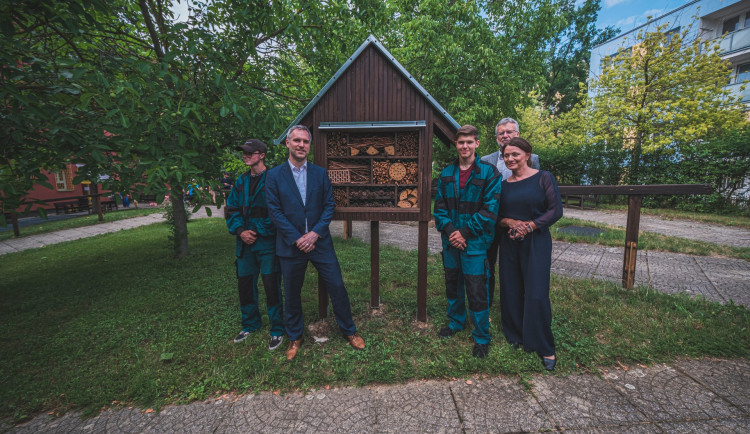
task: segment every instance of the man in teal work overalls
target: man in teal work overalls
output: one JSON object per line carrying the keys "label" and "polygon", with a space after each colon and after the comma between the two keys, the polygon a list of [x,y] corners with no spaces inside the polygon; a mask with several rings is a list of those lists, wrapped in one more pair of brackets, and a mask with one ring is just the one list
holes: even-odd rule
{"label": "man in teal work overalls", "polygon": [[270,333],[269,350],[274,350],[282,344],[284,329],[280,266],[275,250],[276,229],[268,215],[265,191],[266,166],[264,162],[267,148],[261,140],[251,139],[235,149],[243,152],[243,161],[250,170],[238,178],[232,188],[226,203],[225,214],[227,226],[230,233],[236,236],[236,266],[242,323],[242,329],[234,339],[235,344],[241,342],[262,325],[258,304],[258,276],[262,278],[266,296],[267,311],[270,323]]}
{"label": "man in teal work overalls", "polygon": [[442,338],[447,338],[464,329],[467,317],[466,298],[468,298],[468,315],[474,325],[472,336],[474,340],[473,356],[480,358],[487,356],[490,342],[489,321],[489,269],[486,252],[493,239],[499,204],[501,177],[496,167],[480,160],[475,152],[479,144],[477,127],[466,125],[458,130],[455,142],[458,158],[440,173],[434,207],[435,228],[441,232],[443,249],[442,253],[448,306],[447,313],[449,321],[437,334]]}

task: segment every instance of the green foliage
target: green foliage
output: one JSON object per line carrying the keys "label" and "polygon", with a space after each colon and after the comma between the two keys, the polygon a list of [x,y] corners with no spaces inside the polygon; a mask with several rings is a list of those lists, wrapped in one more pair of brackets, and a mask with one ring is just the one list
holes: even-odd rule
{"label": "green foliage", "polygon": [[[96,0],[63,2],[23,1],[15,0],[0,3],[0,59],[3,66],[0,70],[0,103],[4,109],[0,121],[0,200],[3,213],[12,212],[26,204],[26,213],[34,201],[26,196],[35,183],[51,188],[41,170],[54,171],[62,167],[79,147],[95,140],[101,141],[103,134],[95,119],[97,115],[80,103],[80,98],[92,76],[92,70],[76,61],[81,52],[68,42],[71,35],[83,33],[85,29],[96,26],[92,16],[106,7],[105,2]],[[84,123],[88,128],[80,128]]]}
{"label": "green foliage", "polygon": [[644,182],[651,171],[642,165],[653,157],[680,158],[675,144],[698,143],[722,132],[735,129],[744,121],[737,96],[726,88],[729,62],[721,59],[718,44],[714,41],[695,40],[690,43],[684,39],[693,30],[689,27],[668,37],[665,25],[650,31],[640,31],[635,46],[614,55],[591,86],[593,95],[590,101],[586,118],[594,147],[605,153],[618,149],[627,151],[627,158],[622,164],[621,178],[625,183],[636,184]]}
{"label": "green foliage", "polygon": [[[284,351],[267,352],[267,328],[251,335],[242,345],[230,342],[240,325],[234,265],[234,237],[227,234],[223,219],[201,219],[190,222],[191,261],[171,261],[171,250],[161,241],[169,231],[166,223],[0,256],[0,323],[4,329],[0,368],[0,416],[22,419],[44,412],[76,409],[90,415],[117,403],[145,408],[205,399],[229,391],[240,393],[281,390],[285,392],[340,385],[392,384],[421,379],[463,378],[477,374],[525,376],[543,371],[536,355],[510,349],[502,338],[498,304],[491,307],[493,341],[488,359],[473,359],[471,333],[468,329],[445,341],[435,336],[445,320],[445,290],[439,256],[428,257],[427,324],[415,322],[417,253],[381,247],[381,310],[369,310],[369,246],[355,240],[335,242],[358,330],[368,342],[363,352],[352,350],[340,336],[332,317],[315,324],[328,330],[329,342],[318,344],[308,335],[301,352],[292,363],[284,363]],[[558,373],[593,371],[620,363],[668,363],[679,357],[750,357],[750,316],[746,307],[713,303],[646,290],[626,291],[611,283],[552,277],[553,330],[558,348]],[[318,295],[316,272],[310,269],[302,293],[303,309],[309,325],[316,320]]]}
{"label": "green foliage", "polygon": [[590,52],[593,47],[615,36],[616,30],[610,27],[603,29],[596,29],[597,16],[601,6],[598,0],[587,0],[583,3],[575,2],[563,2],[558,8],[558,15],[563,17],[566,27],[551,39],[547,47],[547,53],[545,57],[545,82],[541,87],[542,98],[541,102],[543,107],[551,113],[557,114],[567,112],[574,108],[580,101],[585,100],[585,96],[578,92],[579,84],[587,81],[589,68]]}
{"label": "green foliage", "polygon": [[[531,1],[511,0],[496,1],[410,0],[394,0],[389,2],[393,19],[384,30],[376,33],[394,55],[405,67],[455,118],[459,124],[471,124],[480,129],[480,156],[497,151],[494,135],[495,124],[503,117],[516,116],[516,110],[530,103],[527,94],[534,89],[552,86],[547,78],[552,57],[557,56],[561,63],[568,62],[579,53],[587,52],[587,42],[580,40],[579,33],[566,31],[569,26],[588,27],[581,23],[595,20],[597,6],[575,19],[571,15],[559,13],[564,10],[577,14],[574,2],[567,0],[535,0]],[[455,150],[438,144],[433,157],[436,167],[443,167],[455,158]]]}

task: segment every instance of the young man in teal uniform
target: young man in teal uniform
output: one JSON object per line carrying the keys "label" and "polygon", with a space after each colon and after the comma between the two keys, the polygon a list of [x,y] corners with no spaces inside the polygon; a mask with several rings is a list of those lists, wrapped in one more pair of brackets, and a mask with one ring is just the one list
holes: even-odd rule
{"label": "young man in teal uniform", "polygon": [[243,161],[250,170],[237,179],[227,199],[225,214],[227,226],[230,233],[236,236],[236,265],[242,324],[242,329],[234,339],[235,344],[241,342],[262,325],[258,305],[258,276],[262,278],[266,296],[267,311],[271,327],[270,332],[269,350],[274,350],[282,344],[284,329],[280,269],[276,251],[276,229],[268,215],[265,190],[266,168],[264,161],[267,147],[261,140],[251,139],[235,149],[243,151]]}
{"label": "young man in teal uniform", "polygon": [[458,159],[441,172],[438,182],[434,211],[436,229],[441,232],[443,245],[443,260],[448,307],[447,314],[449,323],[439,331],[438,336],[444,339],[451,336],[464,328],[467,314],[465,298],[468,298],[469,316],[474,325],[472,336],[475,342],[472,353],[474,357],[482,358],[488,354],[490,341],[489,324],[489,269],[486,252],[493,239],[499,204],[501,177],[496,167],[480,160],[475,152],[479,145],[478,131],[474,126],[466,125],[458,130],[456,144]]}

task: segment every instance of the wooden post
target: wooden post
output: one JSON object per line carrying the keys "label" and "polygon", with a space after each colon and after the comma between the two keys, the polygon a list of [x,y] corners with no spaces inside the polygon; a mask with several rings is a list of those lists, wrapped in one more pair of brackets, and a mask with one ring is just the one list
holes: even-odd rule
{"label": "wooden post", "polygon": [[625,252],[623,265],[622,284],[625,289],[633,289],[635,277],[636,261],[639,229],[640,213],[642,201],[642,195],[630,195],[628,199],[628,211],[626,228]]}
{"label": "wooden post", "polygon": [[322,319],[327,317],[328,299],[327,290],[321,277],[318,273],[318,310],[319,318]]}
{"label": "wooden post", "polygon": [[344,240],[348,240],[352,238],[352,227],[353,225],[352,220],[346,219],[348,220],[343,220],[343,236]]}
{"label": "wooden post", "polygon": [[428,236],[427,231],[428,221],[420,221],[418,231],[418,276],[417,299],[417,319],[422,322],[426,322],[426,299],[427,277]]}
{"label": "wooden post", "polygon": [[370,305],[372,309],[379,309],[380,300],[379,289],[379,221],[371,221],[370,236],[371,234],[371,292]]}

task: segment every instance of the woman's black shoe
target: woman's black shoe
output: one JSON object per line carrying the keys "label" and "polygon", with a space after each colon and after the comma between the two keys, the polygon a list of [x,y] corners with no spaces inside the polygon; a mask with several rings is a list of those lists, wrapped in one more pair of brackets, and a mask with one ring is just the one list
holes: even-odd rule
{"label": "woman's black shoe", "polygon": [[516,350],[520,348],[521,344],[518,342],[509,342],[510,346],[511,344],[512,349]]}
{"label": "woman's black shoe", "polygon": [[542,357],[542,363],[544,367],[547,371],[553,371],[555,367],[557,359],[550,359]]}

